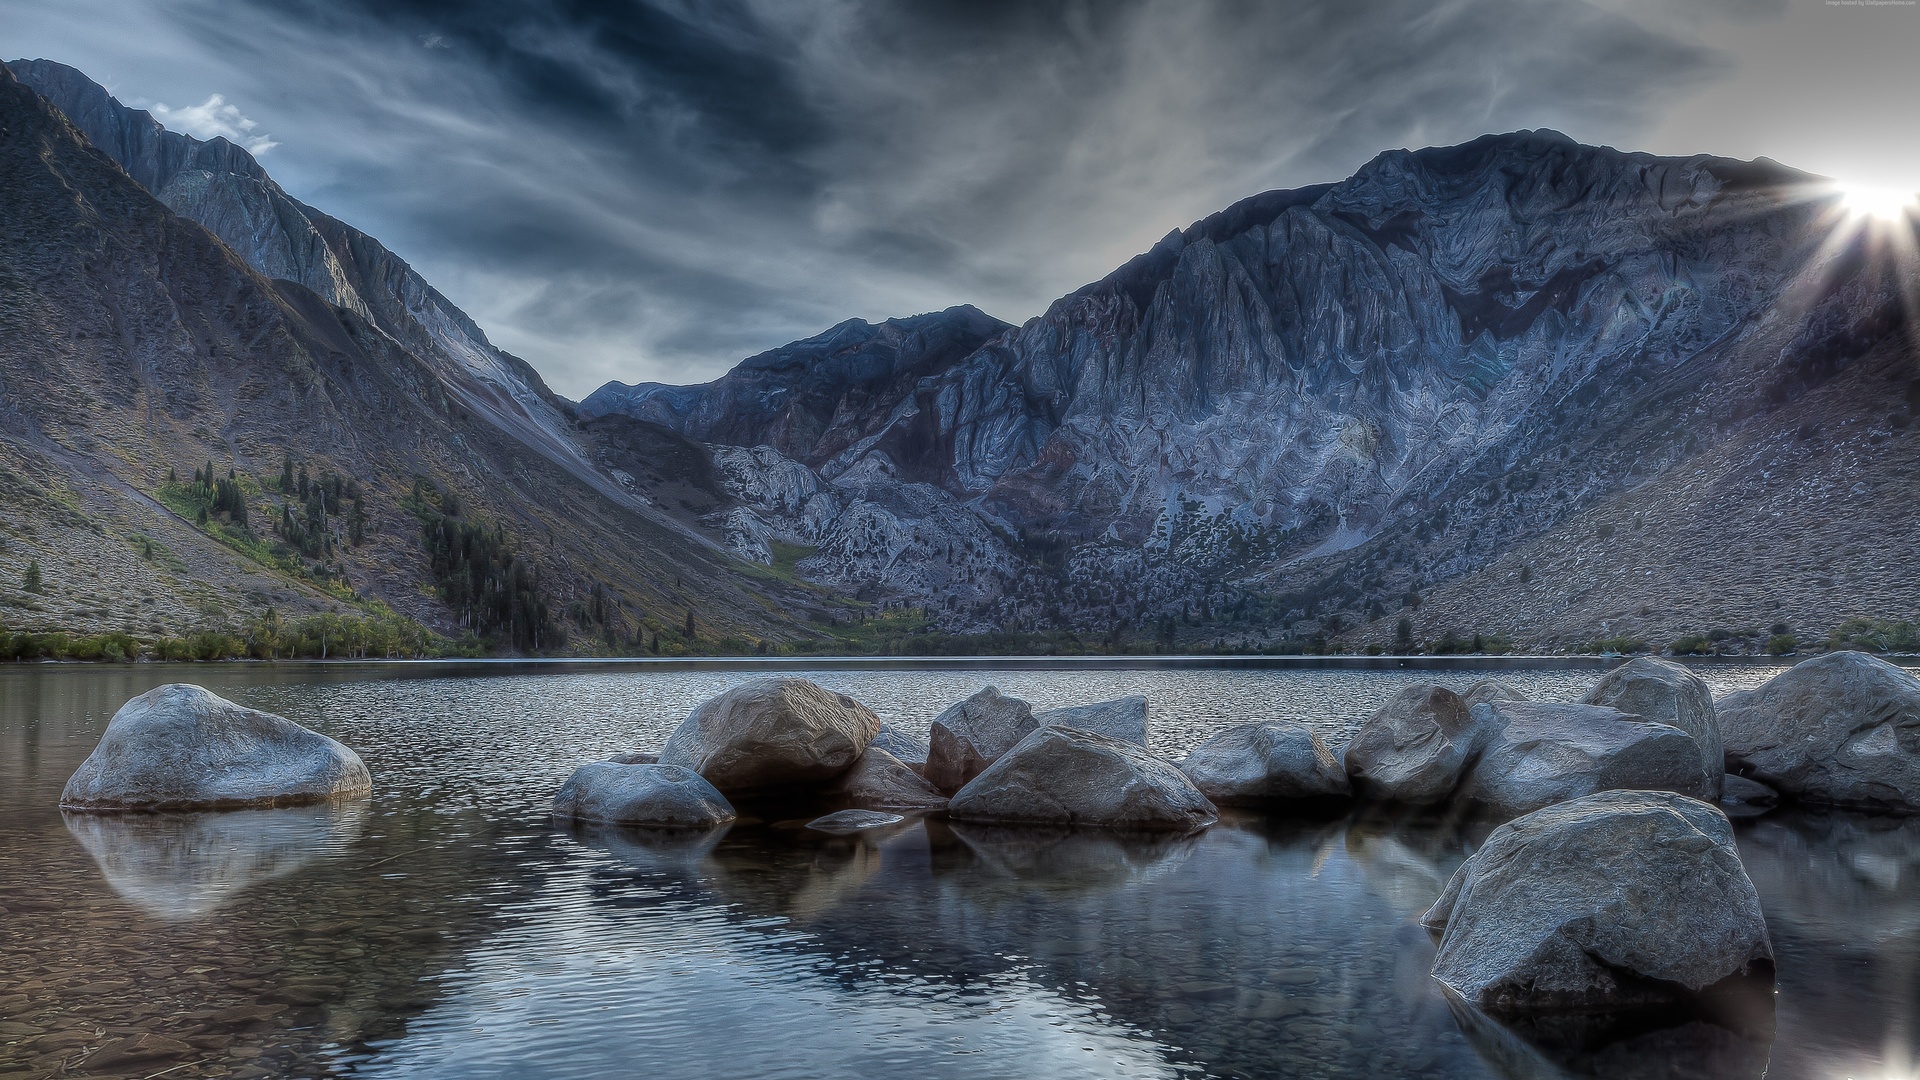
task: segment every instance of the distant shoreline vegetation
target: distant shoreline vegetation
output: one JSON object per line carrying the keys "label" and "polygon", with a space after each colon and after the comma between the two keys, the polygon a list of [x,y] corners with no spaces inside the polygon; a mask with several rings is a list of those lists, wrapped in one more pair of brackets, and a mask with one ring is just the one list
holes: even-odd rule
{"label": "distant shoreline vegetation", "polygon": [[649,648],[623,649],[598,640],[589,646],[533,651],[509,648],[506,642],[467,635],[457,639],[437,634],[419,623],[390,612],[361,616],[326,613],[284,620],[272,608],[237,628],[211,629],[175,636],[113,632],[11,631],[0,622],[0,662],[209,662],[247,660],[557,658],[650,658],[1062,656],[1377,657],[1383,656],[1632,655],[1775,657],[1845,650],[1888,655],[1920,655],[1920,623],[1856,617],[1805,646],[1780,624],[1763,631],[1686,633],[1658,650],[1641,638],[1612,637],[1569,648],[1529,649],[1503,635],[1449,631],[1430,641],[1397,641],[1393,647],[1330,642],[1321,637],[1233,643],[1222,639],[1173,643],[1156,638],[1063,631],[950,634],[934,632],[913,612],[897,610],[838,625],[820,637],[779,644],[729,635],[710,639],[676,634],[663,643],[657,634]]}

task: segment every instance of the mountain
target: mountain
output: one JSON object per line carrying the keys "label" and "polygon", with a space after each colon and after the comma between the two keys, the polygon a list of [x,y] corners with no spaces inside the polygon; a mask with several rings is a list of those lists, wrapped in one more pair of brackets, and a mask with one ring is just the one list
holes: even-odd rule
{"label": "mountain", "polygon": [[[737,647],[807,635],[809,614],[832,606],[823,591],[752,570],[593,462],[605,449],[525,364],[493,348],[474,324],[376,241],[286,196],[249,155],[222,140],[203,142],[166,131],[69,69],[35,60],[0,71],[0,327],[0,615],[11,627],[155,634],[238,627],[266,612],[382,615],[387,608],[452,637],[477,629],[513,648],[629,648],[667,636],[678,648],[690,615],[708,644],[731,635]],[[41,567],[42,592],[23,589],[29,563]],[[298,466],[298,490],[280,478]]]}
{"label": "mountain", "polygon": [[1820,633],[1851,615],[1910,618],[1920,609],[1920,559],[1906,541],[1915,473],[1913,353],[1903,299],[1916,294],[1912,244],[1849,223],[1820,179],[1767,161],[1659,157],[1584,146],[1554,132],[1513,132],[1454,147],[1384,153],[1342,183],[1261,194],[1171,235],[1125,266],[940,369],[834,399],[827,440],[766,438],[768,402],[809,387],[809,367],[756,358],[707,388],[607,388],[588,400],[595,412],[622,411],[695,439],[733,443],[782,480],[780,495],[742,498],[734,546],[746,553],[757,534],[814,548],[795,559],[801,575],[932,609],[948,629],[1068,626],[1107,634],[1257,645],[1312,637],[1389,644],[1403,612],[1427,639],[1453,629],[1560,647],[1608,637],[1758,630],[1781,622]]}

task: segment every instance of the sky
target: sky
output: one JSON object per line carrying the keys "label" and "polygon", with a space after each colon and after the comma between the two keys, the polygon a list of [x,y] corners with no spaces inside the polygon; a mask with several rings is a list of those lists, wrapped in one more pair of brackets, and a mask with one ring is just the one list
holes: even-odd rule
{"label": "sky", "polygon": [[1485,133],[1549,126],[1585,142],[1659,153],[1765,157],[1844,180],[1909,190],[1920,187],[1920,0],[822,0],[472,0],[0,0],[0,54],[70,63],[174,129],[248,145],[289,193],[380,238],[560,392],[579,399],[607,380],[703,382],[747,356],[855,317],[877,320],[967,303],[1017,323],[1183,226],[1252,193],[1341,179],[1382,150],[1458,143]]}

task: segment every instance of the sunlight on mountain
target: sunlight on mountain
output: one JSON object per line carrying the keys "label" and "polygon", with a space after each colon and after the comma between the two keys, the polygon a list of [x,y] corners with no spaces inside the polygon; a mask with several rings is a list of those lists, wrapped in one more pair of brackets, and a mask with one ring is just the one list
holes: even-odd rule
{"label": "sunlight on mountain", "polygon": [[1871,218],[1887,221],[1896,221],[1916,210],[1917,192],[1890,186],[1841,181],[1836,184],[1844,208],[1852,218]]}

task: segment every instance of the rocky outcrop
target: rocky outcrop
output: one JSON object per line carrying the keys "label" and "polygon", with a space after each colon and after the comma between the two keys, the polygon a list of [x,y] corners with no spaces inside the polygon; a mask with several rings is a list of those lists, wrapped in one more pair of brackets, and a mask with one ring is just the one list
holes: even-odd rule
{"label": "rocky outcrop", "polygon": [[1587,704],[1609,707],[1685,731],[1695,742],[1700,754],[1703,783],[1698,796],[1709,801],[1718,801],[1725,768],[1722,740],[1711,691],[1704,681],[1678,663],[1654,657],[1638,657],[1610,672],[1581,700]]}
{"label": "rocky outcrop", "polygon": [[1418,806],[1442,803],[1452,795],[1478,748],[1482,734],[1466,703],[1455,692],[1432,684],[1416,684],[1399,692],[1361,726],[1344,751],[1344,764],[1357,796]]}
{"label": "rocky outcrop", "polygon": [[370,793],[371,783],[367,767],[350,748],[279,716],[239,706],[193,684],[168,684],[132,698],[113,716],[95,749],[68,780],[60,799],[62,807],[92,811],[218,809],[303,805]]}
{"label": "rocky outcrop", "polygon": [[860,757],[880,728],[880,719],[862,704],[801,678],[777,678],[745,683],[698,706],[667,740],[660,753],[660,764],[690,768],[726,794],[820,786],[847,771]]}
{"label": "rocky outcrop", "polygon": [[1771,788],[1757,781],[1745,777],[1729,774],[1724,777],[1719,806],[1731,817],[1753,817],[1763,815],[1779,805],[1779,794]]}
{"label": "rocky outcrop", "polygon": [[1149,742],[1149,711],[1147,699],[1138,694],[1104,702],[1048,710],[1035,714],[1035,721],[1042,726],[1066,727],[1095,732],[1145,747]]}
{"label": "rocky outcrop", "polygon": [[928,781],[943,792],[956,792],[1039,726],[1029,706],[1024,700],[1004,696],[991,685],[945,711],[932,721],[925,775]]}
{"label": "rocky outcrop", "polygon": [[1843,650],[1803,661],[1754,690],[1727,695],[1716,704],[1729,771],[1755,779],[1796,800],[1814,804],[1920,813],[1920,680],[1902,669],[1864,653]]}
{"label": "rocky outcrop", "polygon": [[1045,727],[1033,731],[955,794],[947,810],[954,819],[988,824],[1093,827],[1123,830],[1187,832],[1207,826],[1217,819],[1216,809],[1174,765],[1129,742],[1071,728]]}
{"label": "rocky outcrop", "polygon": [[948,799],[920,775],[892,754],[876,745],[869,745],[858,761],[827,790],[829,795],[856,808],[890,810],[931,810],[945,807]]}
{"label": "rocky outcrop", "polygon": [[1666,790],[1704,799],[1712,786],[1700,772],[1698,746],[1684,731],[1600,706],[1525,702],[1503,702],[1476,706],[1473,712],[1486,741],[1455,797],[1485,813],[1505,819],[1600,791],[1616,789]]}
{"label": "rocky outcrop", "polygon": [[1352,789],[1344,767],[1310,728],[1288,720],[1237,725],[1220,732],[1189,753],[1179,766],[1201,793],[1218,806],[1258,806],[1281,801],[1350,796]]}
{"label": "rocky outcrop", "polygon": [[1495,1014],[1600,1011],[1685,1003],[1721,986],[1749,979],[1771,989],[1774,956],[1757,895],[1738,856],[1727,817],[1710,805],[1669,792],[1609,791],[1548,807],[1502,826],[1463,864],[1422,921],[1440,940],[1432,974],[1473,1006]]}
{"label": "rocky outcrop", "polygon": [[686,829],[709,829],[735,820],[734,806],[712,785],[691,769],[669,764],[644,764],[624,765],[613,762],[594,762],[577,767],[553,799],[552,810],[556,816],[582,821]]}

